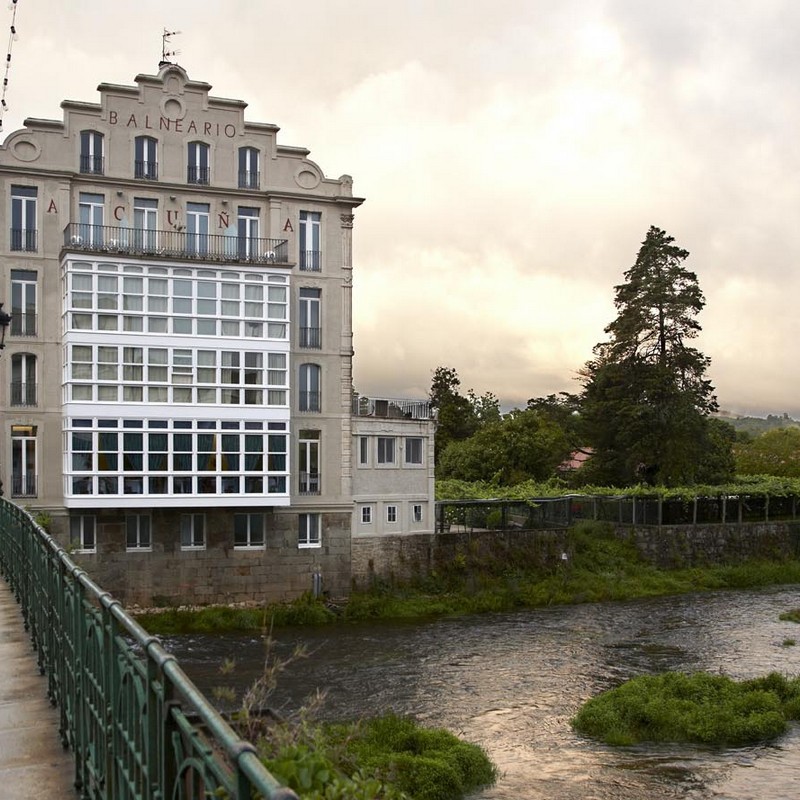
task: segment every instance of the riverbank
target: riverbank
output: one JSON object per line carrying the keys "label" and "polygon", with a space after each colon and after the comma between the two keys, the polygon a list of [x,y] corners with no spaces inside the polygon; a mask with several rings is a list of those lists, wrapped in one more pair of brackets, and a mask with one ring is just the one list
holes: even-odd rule
{"label": "riverbank", "polygon": [[489,541],[475,542],[424,578],[407,582],[375,581],[369,590],[354,593],[345,601],[333,602],[305,597],[291,603],[256,606],[150,609],[137,613],[138,620],[150,633],[166,635],[271,629],[275,627],[330,624],[364,620],[429,618],[451,615],[507,611],[514,609],[674,595],[722,589],[740,589],[800,583],[800,560],[749,560],[742,563],[664,570],[644,561],[632,541],[616,537],[610,527],[601,523],[581,523],[568,531],[567,542],[571,557],[549,566],[526,566],[541,563],[523,546],[511,549]]}

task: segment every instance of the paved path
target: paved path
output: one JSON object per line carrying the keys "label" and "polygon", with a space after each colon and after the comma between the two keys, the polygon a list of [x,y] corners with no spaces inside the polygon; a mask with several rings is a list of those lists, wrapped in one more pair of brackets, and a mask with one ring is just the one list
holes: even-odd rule
{"label": "paved path", "polygon": [[78,796],[73,786],[74,770],[72,754],[62,748],[58,727],[58,712],[48,701],[46,678],[40,675],[31,642],[24,628],[21,612],[7,583],[0,577],[0,800],[73,800]]}

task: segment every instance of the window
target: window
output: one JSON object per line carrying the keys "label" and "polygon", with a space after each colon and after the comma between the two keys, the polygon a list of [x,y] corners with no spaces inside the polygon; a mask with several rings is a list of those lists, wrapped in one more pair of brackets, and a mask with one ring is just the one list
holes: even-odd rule
{"label": "window", "polygon": [[36,227],[37,209],[37,187],[11,186],[11,251],[33,252],[37,251],[37,231]]}
{"label": "window", "polygon": [[368,466],[369,462],[369,437],[361,436],[359,439],[359,466]]}
{"label": "window", "polygon": [[78,239],[72,243],[93,247],[101,246],[103,242],[104,206],[104,195],[85,193],[79,193],[79,218]]}
{"label": "window", "polygon": [[259,152],[256,148],[250,147],[241,147],[239,151],[238,174],[238,188],[258,189],[260,184],[259,163]]}
{"label": "window", "polygon": [[397,505],[386,505],[386,523],[397,523]]}
{"label": "window", "polygon": [[394,437],[377,437],[377,463],[380,465],[395,465],[395,457],[396,441]]}
{"label": "window", "polygon": [[405,464],[410,465],[422,465],[423,461],[423,441],[422,437],[409,437],[405,439]]}
{"label": "window", "polygon": [[[188,254],[197,255],[204,255],[208,253],[209,233],[210,205],[203,203],[188,203],[186,212],[187,218],[187,228],[186,248]],[[213,312],[216,313],[216,304]]]}
{"label": "window", "polygon": [[15,353],[11,358],[12,368],[11,399],[11,406],[33,406],[37,405],[36,364],[36,356],[28,353]]}
{"label": "window", "polygon": [[421,523],[423,520],[423,508],[421,504],[412,504],[412,511],[411,515],[413,523]]}
{"label": "window", "polygon": [[299,430],[299,449],[298,457],[299,480],[299,495],[315,495],[320,494],[320,430]]}
{"label": "window", "polygon": [[133,207],[134,214],[133,219],[133,227],[134,247],[139,250],[154,252],[158,246],[157,215],[158,203],[157,199],[141,198],[134,198]]}
{"label": "window", "polygon": [[314,288],[299,288],[299,347],[304,348],[312,348],[317,349],[321,348],[320,308],[321,304],[321,290]]}
{"label": "window", "polygon": [[321,523],[320,514],[316,513],[298,514],[299,525],[298,548],[304,548],[321,547]]}
{"label": "window", "polygon": [[181,545],[181,549],[204,549],[206,545],[205,530],[205,515],[200,513],[198,514],[182,514],[180,519]]}
{"label": "window", "polygon": [[12,316],[10,332],[12,336],[25,336],[29,337],[36,336],[37,328],[37,273],[30,270],[17,270],[11,269],[11,274]]}
{"label": "window", "polygon": [[361,506],[361,524],[372,524],[372,506]]}
{"label": "window", "polygon": [[157,180],[158,176],[157,149],[157,139],[147,136],[138,136],[135,140],[135,152],[134,173],[135,177],[144,179]]}
{"label": "window", "polygon": [[210,148],[208,144],[201,142],[189,142],[187,152],[188,156],[187,171],[187,182],[191,184],[199,184],[204,185],[210,183]]}
{"label": "window", "polygon": [[104,174],[103,144],[104,138],[102,134],[98,132],[89,130],[83,130],[80,135],[80,161],[79,168],[81,173],[98,174]]}
{"label": "window", "polygon": [[264,515],[261,513],[240,513],[234,515],[234,547],[239,548],[263,548],[265,543],[264,528]]}
{"label": "window", "polygon": [[240,258],[254,260],[258,258],[259,216],[259,212],[257,208],[249,207],[238,207],[237,229],[238,237],[238,252]]}
{"label": "window", "polygon": [[321,271],[320,231],[321,225],[321,212],[300,211],[299,249],[299,269],[309,271]]}
{"label": "window", "polygon": [[152,546],[151,533],[151,519],[149,515],[141,514],[131,514],[126,517],[126,550],[139,550],[150,551]]}
{"label": "window", "polygon": [[79,552],[92,553],[96,552],[96,532],[95,517],[88,515],[80,515],[70,517],[70,545]]}
{"label": "window", "polygon": [[299,411],[321,412],[321,393],[320,389],[321,369],[319,365],[315,364],[301,364],[299,370]]}
{"label": "window", "polygon": [[37,493],[37,427],[32,425],[12,425],[11,433],[12,439],[12,496],[19,497],[35,497]]}

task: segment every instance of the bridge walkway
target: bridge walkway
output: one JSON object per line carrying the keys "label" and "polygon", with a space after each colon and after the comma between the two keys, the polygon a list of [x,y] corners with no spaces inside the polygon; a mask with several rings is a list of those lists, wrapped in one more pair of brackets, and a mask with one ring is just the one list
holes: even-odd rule
{"label": "bridge walkway", "polygon": [[58,726],[58,711],[47,701],[47,679],[39,673],[36,656],[24,626],[20,608],[6,582],[0,578],[0,800],[45,800],[70,800],[79,796],[74,788],[75,768],[72,753],[62,747]]}

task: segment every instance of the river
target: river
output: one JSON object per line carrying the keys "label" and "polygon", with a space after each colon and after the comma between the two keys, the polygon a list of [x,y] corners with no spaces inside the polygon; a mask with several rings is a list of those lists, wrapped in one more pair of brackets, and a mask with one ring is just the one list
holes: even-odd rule
{"label": "river", "polygon": [[[626,602],[559,607],[408,623],[359,624],[279,632],[274,651],[283,658],[301,643],[311,655],[292,663],[283,676],[273,706],[290,712],[318,687],[328,690],[322,714],[327,719],[352,718],[387,711],[412,714],[427,725],[443,726],[484,747],[502,772],[495,786],[474,795],[475,800],[574,800],[651,800],[717,798],[721,800],[779,800],[797,797],[800,790],[800,724],[771,745],[739,748],[708,748],[646,745],[626,748],[611,748],[574,734],[568,722],[584,700],[635,675],[669,670],[721,672],[738,679],[760,676],[772,671],[800,675],[800,624],[779,621],[780,612],[800,606],[800,586],[772,590],[720,592]],[[264,660],[264,645],[258,636],[178,636],[165,642],[200,688],[247,685],[258,673]],[[225,657],[237,660],[233,674],[222,676],[217,669]],[[798,646],[783,644],[794,637]]]}

